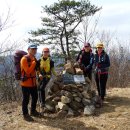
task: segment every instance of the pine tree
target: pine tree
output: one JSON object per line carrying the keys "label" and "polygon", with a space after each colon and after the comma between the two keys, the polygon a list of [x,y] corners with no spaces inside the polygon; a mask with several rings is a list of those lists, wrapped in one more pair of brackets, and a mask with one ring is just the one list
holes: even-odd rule
{"label": "pine tree", "polygon": [[49,6],[42,7],[43,11],[42,14],[43,12],[44,17],[41,18],[42,22],[42,28],[38,29],[35,31],[31,31],[30,33],[32,36],[33,37],[28,40],[40,44],[48,44],[55,47],[60,47],[63,54],[66,58],[71,57],[71,55],[70,53],[73,46],[75,49],[78,43],[78,42],[75,41],[75,37],[77,37],[80,31],[76,30],[79,25],[83,20],[83,18],[87,16],[91,16],[95,14],[96,12],[100,10],[101,9],[97,7],[94,5],[90,5],[92,4],[88,1],[84,0],[79,1],[71,0],[61,0]]}

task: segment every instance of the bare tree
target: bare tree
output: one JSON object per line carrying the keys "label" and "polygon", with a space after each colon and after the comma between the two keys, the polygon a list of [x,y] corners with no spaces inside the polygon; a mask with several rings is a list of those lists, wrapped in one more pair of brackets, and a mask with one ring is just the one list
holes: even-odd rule
{"label": "bare tree", "polygon": [[[12,41],[11,36],[11,34],[8,29],[9,29],[14,26],[13,14],[10,8],[10,7],[7,6],[7,12],[4,12],[0,17],[0,50],[0,101],[4,101],[7,100],[9,101],[18,99],[16,98],[22,96],[17,96],[20,94],[19,87],[16,87],[16,83],[17,83],[14,78],[14,67],[13,54],[16,49],[21,45],[19,43],[18,45],[16,41]],[[4,33],[4,38],[3,36]],[[6,33],[7,32],[9,33]]]}
{"label": "bare tree", "polygon": [[[127,87],[129,79],[127,78],[129,78],[128,73],[130,70],[128,69],[129,64],[128,62],[129,50],[127,46],[124,45],[126,44],[124,42],[120,41],[119,38],[116,37],[116,33],[115,32],[111,33],[112,32],[108,31],[103,30],[103,31],[97,34],[97,39],[98,37],[99,41],[103,42],[105,46],[105,51],[109,54],[111,63],[110,72],[109,80],[108,82],[108,86],[113,87]],[[121,44],[123,43],[124,43],[125,44]]]}
{"label": "bare tree", "polygon": [[94,43],[97,33],[97,26],[100,18],[100,14],[97,16],[93,16],[85,17],[79,28],[80,34],[79,38],[78,36],[77,39],[80,43],[91,42],[91,43],[94,48]]}
{"label": "bare tree", "polygon": [[0,17],[0,32],[5,30],[8,29],[14,25],[15,20],[13,20],[13,14],[10,7],[7,5],[7,12],[4,12]]}

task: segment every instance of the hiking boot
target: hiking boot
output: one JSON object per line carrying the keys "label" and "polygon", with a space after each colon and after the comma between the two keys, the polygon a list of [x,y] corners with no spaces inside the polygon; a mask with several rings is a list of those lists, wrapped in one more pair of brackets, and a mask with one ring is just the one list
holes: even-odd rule
{"label": "hiking boot", "polygon": [[39,112],[35,111],[33,113],[32,111],[30,115],[35,117],[39,117],[41,114]]}
{"label": "hiking boot", "polygon": [[96,108],[100,108],[103,107],[103,102],[102,98],[99,98],[95,106]]}
{"label": "hiking boot", "polygon": [[28,114],[24,115],[23,116],[24,120],[29,122],[33,122],[35,120]]}

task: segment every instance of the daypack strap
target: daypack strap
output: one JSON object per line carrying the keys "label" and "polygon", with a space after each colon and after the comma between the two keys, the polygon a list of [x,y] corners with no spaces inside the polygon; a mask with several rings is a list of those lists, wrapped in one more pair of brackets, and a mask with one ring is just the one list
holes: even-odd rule
{"label": "daypack strap", "polygon": [[[78,62],[81,63],[83,55],[84,55],[85,51],[83,50],[81,50]],[[90,59],[93,55],[93,54],[90,50],[89,54],[90,52]]]}
{"label": "daypack strap", "polygon": [[[52,64],[52,60],[49,58],[46,59],[46,61],[42,58],[44,57],[41,57],[40,61],[39,64],[40,62],[39,67],[41,68],[39,68],[42,75],[51,75]],[[49,66],[46,67],[50,67],[48,69],[50,70],[47,72],[44,67],[43,64],[45,62],[48,61]]]}
{"label": "daypack strap", "polygon": [[[30,76],[28,76],[27,78],[26,73],[23,68],[21,75],[21,81],[25,81],[31,78],[33,83],[33,78],[36,78],[36,76],[31,76],[31,73]],[[30,67],[31,59],[28,55],[23,56],[27,59],[28,66]],[[22,75],[23,72],[23,77]]]}

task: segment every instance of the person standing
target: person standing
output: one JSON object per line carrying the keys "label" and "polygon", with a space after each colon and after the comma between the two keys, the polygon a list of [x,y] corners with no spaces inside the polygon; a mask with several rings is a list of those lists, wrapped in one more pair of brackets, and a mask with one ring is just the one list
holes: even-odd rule
{"label": "person standing", "polygon": [[41,105],[41,107],[44,111],[45,103],[45,90],[46,86],[50,79],[52,74],[56,76],[57,74],[55,71],[54,67],[54,63],[50,57],[50,52],[49,48],[43,48],[42,55],[40,59],[39,59],[37,63],[37,68],[36,66],[38,75],[39,78],[39,81],[40,83],[38,88],[39,92],[38,91],[40,103]]}
{"label": "person standing", "polygon": [[76,60],[79,64],[81,69],[83,70],[84,74],[84,76],[90,78],[88,79],[92,80],[92,70],[93,62],[94,54],[92,52],[90,43],[85,43],[84,46],[83,50],[80,51],[78,56]]}
{"label": "person standing", "polygon": [[[36,82],[36,69],[35,71],[36,64],[36,60],[35,55],[37,52],[37,46],[32,44],[28,48],[28,54],[22,57],[20,64],[21,66],[21,84],[20,82],[22,89],[22,93],[23,97],[22,104],[22,108],[23,116],[26,121],[33,121],[33,118],[30,116],[37,116],[40,114],[36,111],[36,107],[38,96]],[[31,109],[30,114],[29,116],[28,108],[29,100],[31,94],[32,101],[31,104]]]}
{"label": "person standing", "polygon": [[100,104],[98,105],[102,105],[102,104],[104,100],[104,98],[106,94],[106,85],[108,77],[108,72],[110,65],[110,60],[108,54],[105,52],[103,43],[98,43],[96,47],[97,48],[96,53],[94,57],[95,74],[95,78],[98,92],[98,94],[100,98]]}

